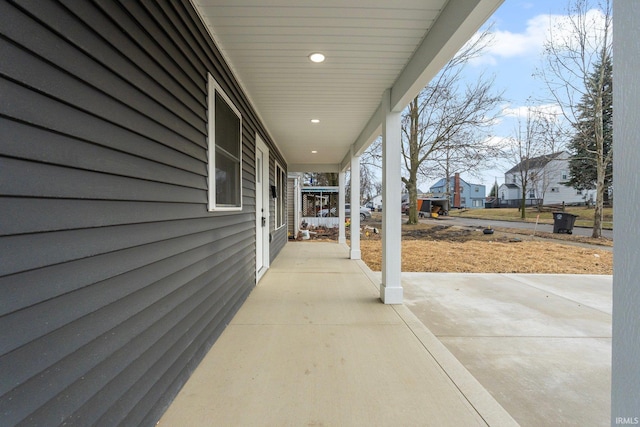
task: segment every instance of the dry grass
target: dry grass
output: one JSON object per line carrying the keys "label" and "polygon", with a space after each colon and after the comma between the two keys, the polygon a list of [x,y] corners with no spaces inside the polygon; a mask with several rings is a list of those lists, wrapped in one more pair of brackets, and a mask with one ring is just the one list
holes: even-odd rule
{"label": "dry grass", "polygon": [[[495,242],[470,240],[462,242],[419,240],[402,240],[402,272],[457,272],[480,273],[537,273],[560,274],[613,274],[613,257],[611,252],[544,242]],[[361,240],[362,260],[374,271],[381,271],[381,240]]]}
{"label": "dry grass", "polygon": [[[479,229],[434,223],[430,224],[421,223],[413,225],[402,224],[402,272],[456,272],[479,273],[529,273],[552,274],[613,274],[613,254],[611,250],[601,249],[597,246],[613,246],[612,240],[538,232],[534,239],[530,230],[503,228],[496,228],[493,234],[486,235]],[[373,231],[384,231],[375,219],[366,222],[361,236],[361,253],[363,261],[374,271],[381,271],[381,234]],[[321,233],[317,236],[322,239],[337,239],[337,231],[330,236]]]}

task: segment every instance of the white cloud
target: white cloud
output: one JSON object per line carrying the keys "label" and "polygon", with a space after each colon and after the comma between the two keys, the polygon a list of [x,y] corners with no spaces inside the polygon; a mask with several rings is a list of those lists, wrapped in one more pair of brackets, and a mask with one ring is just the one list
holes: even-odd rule
{"label": "white cloud", "polygon": [[494,147],[503,147],[509,144],[509,137],[499,136],[493,136],[488,138],[484,141],[486,145]]}
{"label": "white cloud", "polygon": [[496,65],[500,59],[504,58],[525,57],[537,58],[542,51],[545,42],[549,34],[550,25],[553,20],[552,15],[538,15],[527,21],[527,25],[523,32],[514,32],[498,29],[492,32],[493,36],[493,41],[482,56],[473,60],[471,64],[478,65]]}
{"label": "white cloud", "polygon": [[535,55],[541,52],[545,41],[549,33],[549,28],[552,17],[548,15],[538,15],[528,21],[524,32],[520,33],[515,33],[508,31],[501,31],[499,30],[494,33],[495,37],[494,43],[489,49],[488,53],[493,56],[504,57],[526,56]]}
{"label": "white cloud", "polygon": [[[572,32],[571,17],[564,15],[558,15],[540,14],[528,20],[523,32],[514,32],[498,29],[493,32],[493,43],[489,46],[483,56],[471,62],[475,65],[498,65],[499,59],[516,57],[537,59],[543,51],[546,42],[552,38],[559,43],[567,43],[571,38]],[[593,29],[592,44],[601,32],[596,29],[601,28],[605,18],[601,11],[593,9],[587,13],[586,18],[587,25]]]}
{"label": "white cloud", "polygon": [[543,115],[554,120],[557,120],[562,117],[562,110],[559,104],[540,104],[542,105],[528,106],[519,106],[515,107],[505,106],[502,111],[502,116],[526,119],[530,112]]}

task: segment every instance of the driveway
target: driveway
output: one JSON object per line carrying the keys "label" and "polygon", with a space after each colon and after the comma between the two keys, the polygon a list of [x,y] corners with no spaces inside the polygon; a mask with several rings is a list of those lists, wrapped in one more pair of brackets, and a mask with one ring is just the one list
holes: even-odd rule
{"label": "driveway", "polygon": [[[489,220],[469,218],[449,217],[445,217],[449,224],[462,226],[485,227],[489,225],[493,227],[503,227],[523,229],[532,230],[536,227],[535,223],[511,221],[507,221]],[[592,228],[578,227],[574,227],[573,234],[576,235],[590,237],[592,233]],[[538,224],[536,229],[539,231],[553,233],[553,224]],[[613,231],[604,229],[602,231],[602,236],[613,240]]]}
{"label": "driveway", "polygon": [[570,425],[575,426],[601,426],[610,424],[612,276],[424,273],[402,273],[406,305],[514,418],[522,426]]}

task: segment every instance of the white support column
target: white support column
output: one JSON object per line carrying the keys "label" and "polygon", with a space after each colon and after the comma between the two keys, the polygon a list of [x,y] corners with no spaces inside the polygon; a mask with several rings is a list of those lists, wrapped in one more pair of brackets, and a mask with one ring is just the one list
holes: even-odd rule
{"label": "white support column", "polygon": [[346,244],[345,221],[345,215],[344,211],[345,207],[345,172],[339,172],[339,194],[338,201],[339,223],[339,229],[338,244]]}
{"label": "white support column", "polygon": [[350,179],[351,186],[350,209],[351,214],[350,215],[350,248],[350,259],[361,259],[360,236],[360,216],[359,212],[360,202],[360,171],[359,156],[356,156],[352,146],[351,158]]}
{"label": "white support column", "polygon": [[390,107],[391,90],[386,90],[383,95],[382,103],[383,119],[382,126],[383,148],[383,168],[382,172],[383,188],[382,251],[382,282],[380,286],[380,298],[386,304],[403,304],[403,290],[401,282],[401,184],[401,113],[392,111]]}

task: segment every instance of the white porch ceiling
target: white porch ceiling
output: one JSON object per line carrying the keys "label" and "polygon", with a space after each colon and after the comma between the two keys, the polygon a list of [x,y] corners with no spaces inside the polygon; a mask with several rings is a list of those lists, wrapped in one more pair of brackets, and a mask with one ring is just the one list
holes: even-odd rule
{"label": "white porch ceiling", "polygon": [[[491,15],[504,0],[193,0],[194,4],[274,141],[285,157],[291,170],[328,170],[338,167],[349,154],[351,145],[360,153],[379,135],[381,118],[377,112],[384,90],[391,88],[392,107],[400,111]],[[326,62],[319,64],[312,63],[307,57],[314,52],[326,54]],[[320,124],[312,124],[310,119],[320,119]]]}

